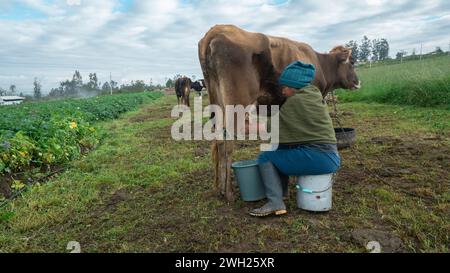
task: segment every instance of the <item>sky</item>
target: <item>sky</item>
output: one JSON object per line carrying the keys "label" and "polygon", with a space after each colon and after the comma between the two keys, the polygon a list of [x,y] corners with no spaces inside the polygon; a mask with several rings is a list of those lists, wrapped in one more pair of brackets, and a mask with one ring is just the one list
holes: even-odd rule
{"label": "sky", "polygon": [[414,47],[418,53],[422,42],[424,52],[431,51],[437,46],[449,51],[450,43],[450,0],[411,1],[407,0],[362,0],[358,1],[284,0],[212,0],[208,1],[190,0],[0,0],[0,87],[7,90],[11,84],[17,85],[18,92],[31,93],[33,89],[33,80],[36,76],[42,85],[44,94],[54,87],[58,87],[60,82],[71,78],[75,70],[80,70],[84,80],[88,79],[88,74],[95,72],[101,82],[109,80],[110,72],[113,79],[120,84],[138,80],[164,84],[168,78],[178,74],[202,78],[197,52],[198,42],[211,27],[217,24],[232,24],[249,31],[285,37],[308,43],[318,52],[327,52],[336,45],[344,44],[350,40],[360,40],[366,34],[370,39],[386,38],[390,44],[390,55],[394,56],[400,49],[411,53]]}

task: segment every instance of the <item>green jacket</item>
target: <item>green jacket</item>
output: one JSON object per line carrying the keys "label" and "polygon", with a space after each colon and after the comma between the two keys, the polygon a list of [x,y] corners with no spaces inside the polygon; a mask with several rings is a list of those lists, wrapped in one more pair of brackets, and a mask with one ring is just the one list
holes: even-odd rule
{"label": "green jacket", "polygon": [[280,109],[279,116],[279,143],[284,144],[336,144],[336,139],[333,124],[326,104],[319,89],[312,84],[301,89],[297,90],[296,94],[287,98],[285,102]]}

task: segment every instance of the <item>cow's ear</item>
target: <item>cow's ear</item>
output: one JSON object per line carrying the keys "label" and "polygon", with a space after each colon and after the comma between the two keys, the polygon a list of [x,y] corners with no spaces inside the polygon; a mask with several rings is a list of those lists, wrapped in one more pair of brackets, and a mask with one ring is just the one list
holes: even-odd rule
{"label": "cow's ear", "polygon": [[352,55],[352,50],[346,48],[346,49],[340,52],[336,55],[339,62],[342,63],[348,63],[350,62],[350,58]]}

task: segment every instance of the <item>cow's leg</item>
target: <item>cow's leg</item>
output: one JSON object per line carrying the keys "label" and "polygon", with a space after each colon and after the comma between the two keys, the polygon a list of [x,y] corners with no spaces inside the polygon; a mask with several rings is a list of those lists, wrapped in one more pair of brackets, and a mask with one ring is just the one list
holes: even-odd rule
{"label": "cow's leg", "polygon": [[226,172],[226,176],[225,183],[226,184],[225,189],[225,195],[228,201],[230,202],[234,201],[235,196],[234,193],[234,189],[233,182],[231,178],[231,172],[232,156],[234,145],[234,141],[227,141],[225,142],[224,143],[224,148],[226,151],[226,156],[224,157],[225,165],[223,168],[223,171]]}
{"label": "cow's leg", "polygon": [[185,93],[186,95],[187,106],[190,107],[190,100],[189,102],[190,91],[188,88]]}
{"label": "cow's leg", "polygon": [[219,158],[218,153],[219,155],[219,150],[218,144],[216,140],[215,139],[212,143],[211,150],[212,159],[214,168],[214,184],[216,189],[219,193],[223,194],[225,193],[224,189],[222,190],[220,186],[219,179]]}
{"label": "cow's leg", "polygon": [[230,202],[234,201],[234,187],[231,178],[231,170],[232,156],[234,144],[234,141],[230,140],[224,141],[217,140],[219,141],[214,141],[212,148],[213,159],[215,168],[215,184],[217,189],[221,194],[225,196],[228,201]]}

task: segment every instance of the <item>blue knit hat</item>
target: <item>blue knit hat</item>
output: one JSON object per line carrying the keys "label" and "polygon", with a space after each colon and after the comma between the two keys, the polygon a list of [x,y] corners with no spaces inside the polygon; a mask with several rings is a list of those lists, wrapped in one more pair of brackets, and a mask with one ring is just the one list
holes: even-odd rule
{"label": "blue knit hat", "polygon": [[306,64],[299,61],[295,61],[287,66],[283,71],[279,79],[279,85],[286,86],[298,89],[300,89],[310,84],[313,79],[314,79],[315,75],[315,69],[314,65],[310,64]]}

